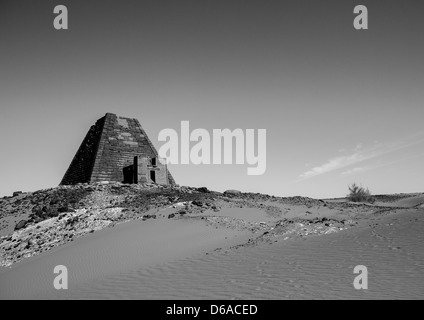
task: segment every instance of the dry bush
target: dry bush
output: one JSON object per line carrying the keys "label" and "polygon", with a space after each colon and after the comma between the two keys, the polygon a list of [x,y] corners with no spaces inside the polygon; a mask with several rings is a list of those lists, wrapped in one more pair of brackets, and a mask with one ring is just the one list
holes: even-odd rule
{"label": "dry bush", "polygon": [[348,187],[350,192],[347,196],[347,200],[353,202],[357,202],[374,203],[375,199],[371,194],[368,188],[366,188],[366,189],[361,186],[359,186],[355,183],[352,184],[352,185]]}

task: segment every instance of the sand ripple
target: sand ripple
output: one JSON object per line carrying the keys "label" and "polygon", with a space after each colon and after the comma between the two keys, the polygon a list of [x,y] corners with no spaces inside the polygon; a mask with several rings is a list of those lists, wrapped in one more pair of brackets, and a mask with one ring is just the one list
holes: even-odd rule
{"label": "sand ripple", "polygon": [[[409,212],[372,220],[361,226],[338,233],[301,239],[282,241],[272,244],[262,244],[256,247],[243,247],[228,253],[221,252],[205,255],[201,255],[171,263],[166,263],[102,278],[79,286],[73,290],[54,298],[137,299],[424,299],[424,214],[419,212]],[[357,265],[364,265],[368,267],[369,279],[369,290],[355,290],[352,284],[355,276],[352,269]]]}

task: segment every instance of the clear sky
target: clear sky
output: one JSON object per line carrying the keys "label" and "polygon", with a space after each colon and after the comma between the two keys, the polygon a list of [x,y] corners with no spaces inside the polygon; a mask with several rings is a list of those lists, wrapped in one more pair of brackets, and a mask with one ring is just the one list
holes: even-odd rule
{"label": "clear sky", "polygon": [[[0,2],[0,197],[18,190],[33,191],[58,185],[90,126],[107,112],[139,119],[154,145],[159,149],[158,133],[165,128],[179,129],[181,120],[189,120],[191,129],[267,129],[267,170],[263,176],[248,176],[244,165],[170,165],[170,171],[180,185],[204,186],[219,191],[234,189],[284,196],[338,197],[346,195],[348,183],[356,182],[370,188],[371,193],[424,192],[424,62],[424,6],[422,1],[336,1],[197,0],[79,1],[33,1],[8,0]],[[358,31],[353,28],[353,9],[358,4],[367,5],[369,13],[369,29]],[[69,29],[58,31],[53,28],[53,8],[60,3],[69,9]]]}

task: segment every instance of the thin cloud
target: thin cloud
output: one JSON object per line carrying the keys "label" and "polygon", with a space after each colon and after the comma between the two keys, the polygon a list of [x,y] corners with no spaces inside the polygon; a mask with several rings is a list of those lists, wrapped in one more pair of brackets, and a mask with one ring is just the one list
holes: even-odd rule
{"label": "thin cloud", "polygon": [[326,173],[339,169],[352,165],[371,158],[371,156],[363,154],[361,152],[357,152],[347,156],[342,156],[330,159],[325,163],[319,166],[315,167],[299,176],[303,179],[314,177]]}
{"label": "thin cloud", "polygon": [[365,171],[366,170],[368,169],[364,167],[356,167],[354,168],[353,168],[349,170],[345,171],[340,174],[344,175],[350,175]]}
{"label": "thin cloud", "polygon": [[298,177],[301,179],[308,179],[314,177],[340,169],[354,165],[363,161],[375,158],[385,154],[389,154],[408,147],[424,142],[423,135],[422,133],[411,136],[400,141],[396,141],[389,143],[377,143],[370,147],[366,148],[359,144],[354,150],[352,154],[333,158],[330,159],[322,165],[314,167],[310,170],[305,172]]}
{"label": "thin cloud", "polygon": [[372,165],[368,165],[363,167],[356,167],[352,169],[350,169],[341,173],[342,176],[352,175],[358,173],[360,173],[385,167],[389,166],[403,162],[416,159],[422,157],[424,157],[424,153],[419,153],[419,154],[411,156],[403,157],[403,158],[392,161],[380,161],[377,163]]}

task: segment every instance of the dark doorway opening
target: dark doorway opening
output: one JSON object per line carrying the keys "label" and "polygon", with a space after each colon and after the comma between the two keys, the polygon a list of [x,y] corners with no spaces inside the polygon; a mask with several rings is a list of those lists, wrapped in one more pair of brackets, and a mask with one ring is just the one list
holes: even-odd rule
{"label": "dark doorway opening", "polygon": [[134,174],[133,165],[125,167],[123,169],[124,183],[131,184],[135,183],[134,182]]}
{"label": "dark doorway opening", "polygon": [[151,170],[150,173],[150,179],[154,182],[156,182],[155,175],[155,171]]}

